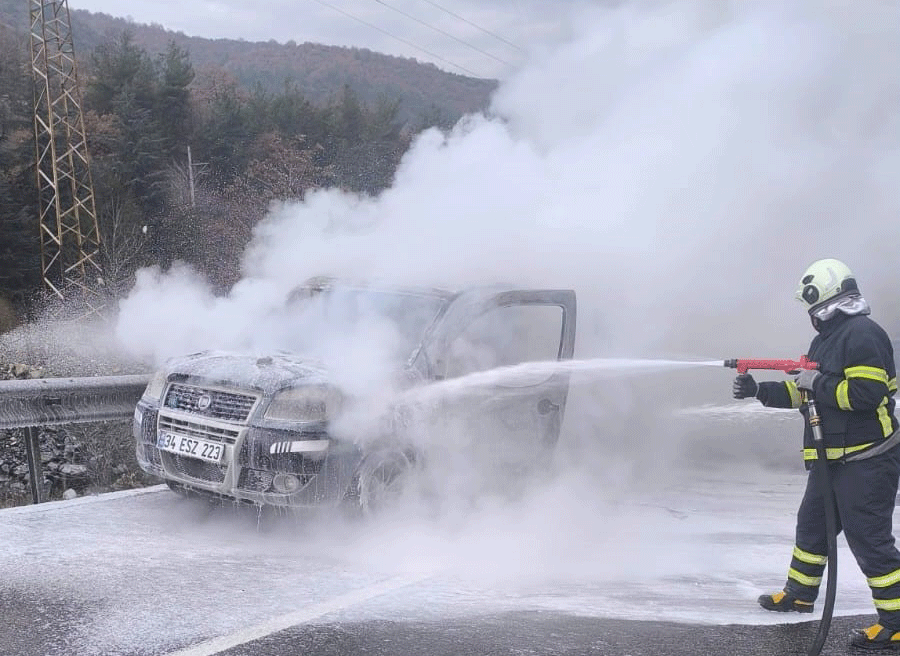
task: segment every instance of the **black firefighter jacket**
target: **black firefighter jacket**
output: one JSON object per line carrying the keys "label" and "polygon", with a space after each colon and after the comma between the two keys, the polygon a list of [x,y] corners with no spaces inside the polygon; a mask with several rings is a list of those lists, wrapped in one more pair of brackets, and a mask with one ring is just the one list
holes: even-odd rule
{"label": "black firefighter jacket", "polygon": [[[819,334],[812,340],[808,355],[809,360],[818,363],[821,374],[814,383],[814,396],[820,416],[827,458],[833,460],[861,452],[891,435],[899,425],[894,413],[895,403],[893,395],[897,390],[896,372],[892,344],[886,332],[866,315],[846,315],[838,312],[832,319],[822,322]],[[806,406],[801,403],[801,396],[794,380],[783,382],[760,382],[757,397],[766,407],[799,408],[806,415]],[[805,421],[804,444],[804,459],[808,461],[817,459],[811,428]]]}

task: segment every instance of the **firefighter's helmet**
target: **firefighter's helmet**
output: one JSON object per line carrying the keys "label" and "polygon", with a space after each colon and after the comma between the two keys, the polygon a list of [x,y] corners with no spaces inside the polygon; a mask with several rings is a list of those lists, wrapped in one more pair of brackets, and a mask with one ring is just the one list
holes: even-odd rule
{"label": "firefighter's helmet", "polygon": [[827,303],[843,297],[859,293],[858,287],[852,272],[847,265],[837,259],[822,259],[815,262],[808,267],[801,278],[796,294],[797,299],[803,303],[811,314]]}

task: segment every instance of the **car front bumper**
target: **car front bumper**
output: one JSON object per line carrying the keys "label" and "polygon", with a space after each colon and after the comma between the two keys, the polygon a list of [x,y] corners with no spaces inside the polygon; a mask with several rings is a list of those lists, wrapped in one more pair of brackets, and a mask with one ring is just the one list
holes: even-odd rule
{"label": "car front bumper", "polygon": [[210,435],[221,434],[223,442],[222,457],[216,462],[171,452],[156,446],[162,429],[199,435],[201,428],[196,417],[174,417],[182,423],[172,421],[173,413],[165,412],[161,423],[159,408],[142,399],[136,407],[133,423],[137,462],[142,469],[174,486],[226,499],[256,504],[286,507],[307,507],[340,502],[353,492],[353,482],[361,457],[359,449],[350,444],[330,438],[319,425],[299,431],[274,430],[253,425],[231,426],[228,431],[215,421],[203,427],[205,439],[212,439]]}

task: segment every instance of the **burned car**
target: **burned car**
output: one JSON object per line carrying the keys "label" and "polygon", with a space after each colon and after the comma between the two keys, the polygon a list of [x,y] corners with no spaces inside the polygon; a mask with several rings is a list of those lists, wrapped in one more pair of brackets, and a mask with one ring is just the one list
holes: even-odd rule
{"label": "burned car", "polygon": [[[136,408],[133,425],[137,459],[143,470],[164,480],[175,491],[270,506],[304,507],[349,501],[371,511],[403,485],[405,473],[428,462],[428,442],[412,432],[422,427],[410,418],[409,392],[465,379],[466,375],[525,362],[570,359],[574,350],[576,302],[574,291],[479,287],[456,292],[432,289],[402,289],[315,279],[293,290],[279,316],[268,318],[290,337],[290,349],[263,354],[208,351],[173,359],[152,378]],[[530,450],[551,451],[558,439],[568,391],[568,376],[560,369],[499,382],[476,402],[462,400],[454,409],[470,429],[491,421],[490,439],[504,440],[533,462]],[[348,351],[379,354],[391,371],[390,383],[368,387],[352,385],[357,370],[333,366]],[[383,412],[360,412],[377,406],[371,398],[380,394]],[[452,404],[439,404],[442,413]]]}

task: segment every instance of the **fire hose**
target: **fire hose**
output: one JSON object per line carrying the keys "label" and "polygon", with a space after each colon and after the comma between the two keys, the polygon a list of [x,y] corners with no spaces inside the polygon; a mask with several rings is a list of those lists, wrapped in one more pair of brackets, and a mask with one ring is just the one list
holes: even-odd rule
{"label": "fire hose", "polygon": [[[827,579],[825,601],[821,618],[815,639],[807,652],[808,656],[818,656],[826,640],[832,618],[836,594],[837,570],[836,514],[834,497],[820,417],[813,397],[805,390],[801,390],[801,402],[806,404],[808,411],[807,419],[811,428],[817,458],[814,465],[822,491],[825,516],[827,553]],[[745,374],[751,369],[779,370],[788,373],[796,373],[803,369],[818,369],[818,363],[809,361],[804,354],[799,361],[785,360],[732,359],[724,361],[724,367],[735,368],[741,374]]]}

